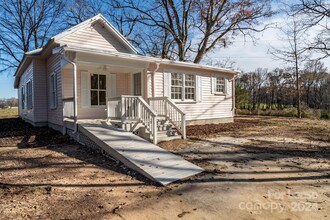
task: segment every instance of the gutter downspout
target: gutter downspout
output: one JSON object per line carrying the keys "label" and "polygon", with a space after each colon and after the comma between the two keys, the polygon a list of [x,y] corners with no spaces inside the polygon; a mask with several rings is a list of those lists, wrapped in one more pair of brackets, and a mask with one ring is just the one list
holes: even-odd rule
{"label": "gutter downspout", "polygon": [[235,104],[235,81],[237,77],[238,79],[238,75],[235,75],[232,79],[232,115],[234,118],[235,114],[236,107]]}
{"label": "gutter downspout", "polygon": [[74,109],[74,133],[78,132],[77,131],[77,113],[78,115],[77,108],[77,67],[75,63],[67,58],[65,55],[66,54],[63,54],[62,58],[68,62],[68,63],[72,64],[73,68],[73,93],[74,103],[73,101]]}

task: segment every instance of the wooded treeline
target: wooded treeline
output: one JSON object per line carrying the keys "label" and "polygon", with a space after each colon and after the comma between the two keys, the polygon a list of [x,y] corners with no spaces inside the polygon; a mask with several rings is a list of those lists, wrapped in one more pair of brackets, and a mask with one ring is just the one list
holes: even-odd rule
{"label": "wooded treeline", "polygon": [[[242,74],[240,78],[236,80],[236,108],[241,109],[247,109],[251,111],[256,110],[265,110],[269,109],[276,110],[280,110],[296,106],[297,102],[294,68],[290,68],[282,69],[278,68],[273,70],[258,68],[257,70]],[[330,111],[330,74],[321,61],[317,60],[311,60],[306,63],[303,69],[299,72],[300,78],[300,89],[302,105],[302,112],[308,107],[309,108],[322,109]]]}
{"label": "wooded treeline", "polygon": [[18,99],[13,97],[14,98],[0,99],[0,109],[3,108],[14,107],[18,107]]}
{"label": "wooded treeline", "polygon": [[[237,108],[249,109],[251,111],[255,110],[278,109],[280,110],[294,105],[297,109],[296,116],[300,118],[306,109],[310,108],[330,111],[330,82],[329,73],[322,62],[322,59],[330,57],[330,2],[325,0],[301,0],[286,6],[283,10],[287,17],[287,23],[279,28],[282,34],[280,40],[284,42],[281,48],[270,47],[270,52],[275,59],[283,61],[287,67],[270,70],[260,68],[252,72],[243,74],[237,82],[236,88],[237,100]],[[314,33],[315,37],[311,37],[310,33]]]}

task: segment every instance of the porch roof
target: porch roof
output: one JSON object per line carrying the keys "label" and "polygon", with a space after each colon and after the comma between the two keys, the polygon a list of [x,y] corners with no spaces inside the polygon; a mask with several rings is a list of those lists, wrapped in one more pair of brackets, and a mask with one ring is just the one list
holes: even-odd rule
{"label": "porch roof", "polygon": [[241,72],[240,71],[224,68],[217,67],[206,65],[192,63],[179,61],[175,61],[171,60],[152,57],[139,55],[135,54],[130,54],[112,51],[106,50],[101,50],[82,47],[78,47],[68,46],[67,45],[53,49],[53,53],[57,53],[59,52],[66,51],[82,53],[94,55],[99,55],[108,57],[119,58],[123,59],[148,63],[152,63],[168,65],[181,67],[185,67],[199,69],[209,70],[232,74],[236,75]]}

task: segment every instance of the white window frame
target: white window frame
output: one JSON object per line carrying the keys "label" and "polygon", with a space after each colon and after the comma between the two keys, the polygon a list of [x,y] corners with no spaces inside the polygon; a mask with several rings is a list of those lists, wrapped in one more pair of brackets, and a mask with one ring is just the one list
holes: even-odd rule
{"label": "white window frame", "polygon": [[57,74],[54,72],[50,74],[49,82],[50,84],[49,88],[50,98],[50,109],[56,109],[57,107],[57,101],[58,103],[57,98]]}
{"label": "white window frame", "polygon": [[33,109],[33,87],[32,80],[29,80],[26,84],[26,108],[29,109]]}
{"label": "white window frame", "polygon": [[144,92],[144,82],[143,78],[144,76],[143,71],[138,71],[136,72],[131,72],[131,92],[133,96],[134,94],[134,77],[136,74],[140,74],[141,78],[141,92],[140,90],[141,95],[139,96],[143,96]]}
{"label": "white window frame", "polygon": [[[213,84],[212,82],[213,86],[212,84],[213,88],[213,93],[216,95],[227,95],[228,88],[227,88],[228,86],[228,82],[227,84],[228,79],[226,77],[222,76],[217,76],[213,78]],[[223,85],[224,91],[222,92],[217,91],[218,84],[218,80],[219,78],[223,79],[223,81],[224,83],[220,85]]]}
{"label": "white window frame", "polygon": [[25,109],[26,98],[25,95],[25,90],[24,85],[22,85],[20,93],[21,101],[21,109]]}
{"label": "white window frame", "polygon": [[[95,107],[105,107],[107,102],[107,96],[108,79],[107,74],[97,73],[94,73],[90,74],[90,100],[89,104],[92,108]],[[96,89],[92,89],[91,82],[93,81],[91,80],[93,75],[97,75],[98,77],[98,88]],[[99,86],[100,86],[99,84],[100,80],[99,82],[99,77],[100,75],[105,76],[106,80],[105,89],[100,89]],[[98,104],[96,105],[92,105],[92,97],[91,92],[93,91],[97,91],[98,95]],[[106,102],[104,105],[100,105],[100,94],[99,96],[100,91],[104,91],[105,93],[105,97],[106,95],[105,100],[106,98],[105,102]]]}
{"label": "white window frame", "polygon": [[[172,72],[171,75],[171,79],[169,83],[170,83],[170,96],[172,100],[172,88],[172,87],[176,87],[181,88],[182,90],[181,99],[173,99],[175,101],[191,102],[191,101],[195,102],[197,98],[197,81],[196,74],[188,73]],[[187,99],[185,98],[186,94],[185,89],[187,88],[191,88],[190,86],[186,86],[186,75],[192,75],[194,78],[194,99]],[[174,74],[174,73],[183,75],[182,76],[182,85],[180,86],[175,85],[173,86],[172,83],[172,74]]]}

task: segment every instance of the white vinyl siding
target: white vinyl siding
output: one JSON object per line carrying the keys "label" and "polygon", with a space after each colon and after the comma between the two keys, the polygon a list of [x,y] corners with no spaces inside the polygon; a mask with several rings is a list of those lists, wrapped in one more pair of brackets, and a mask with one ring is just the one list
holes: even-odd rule
{"label": "white vinyl siding", "polygon": [[56,73],[52,73],[50,76],[50,81],[49,79],[50,84],[49,86],[50,92],[49,90],[50,98],[50,108],[53,109],[57,108],[57,83],[56,85],[57,81],[57,77]]}
{"label": "white vinyl siding", "polygon": [[64,45],[84,47],[85,48],[99,49],[103,50],[116,51],[126,53],[130,53],[130,51],[123,46],[107,29],[103,27],[103,26],[100,22],[96,22],[78,31],[72,33],[62,39],[60,39],[59,43]]}
{"label": "white vinyl siding", "polygon": [[48,119],[48,105],[49,100],[48,91],[48,76],[46,73],[46,61],[44,60],[39,59],[35,59],[33,63],[34,64],[33,71],[33,101],[34,117],[34,121],[37,122],[46,123]]}
{"label": "white vinyl siding", "polygon": [[85,71],[81,71],[81,105],[83,107],[89,107],[90,105],[90,76],[89,72]]}
{"label": "white vinyl siding", "polygon": [[[47,116],[48,120],[51,124],[53,124],[61,126],[63,125],[63,106],[62,97],[63,99],[62,92],[62,77],[61,60],[61,56],[58,54],[54,54],[49,57],[46,61],[46,65],[47,77],[46,77],[48,88],[50,85],[50,75],[55,72],[56,74],[56,92],[57,108],[54,109],[50,108],[50,104],[47,104],[48,112]],[[49,100],[50,95],[49,92],[49,88],[45,91],[47,91],[47,96]],[[71,73],[72,75],[72,70]]]}
{"label": "white vinyl siding", "polygon": [[[232,99],[232,83],[228,82],[229,75],[216,72],[212,71],[202,70],[197,70],[195,73],[193,70],[185,69],[176,70],[171,67],[164,67],[162,70],[160,66],[160,72],[155,72],[155,85],[165,85],[163,86],[155,86],[156,92],[155,90],[156,97],[163,96],[163,95],[169,97],[170,93],[171,81],[170,83],[171,75],[169,72],[179,72],[183,73],[188,72],[196,75],[196,102],[182,101],[178,101],[174,100],[180,109],[186,113],[186,120],[220,119],[218,118],[231,118],[233,113],[232,110],[233,106]],[[225,77],[227,82],[227,88],[226,95],[214,95],[212,88],[212,80],[218,76]],[[147,84],[150,88],[151,82]]]}

